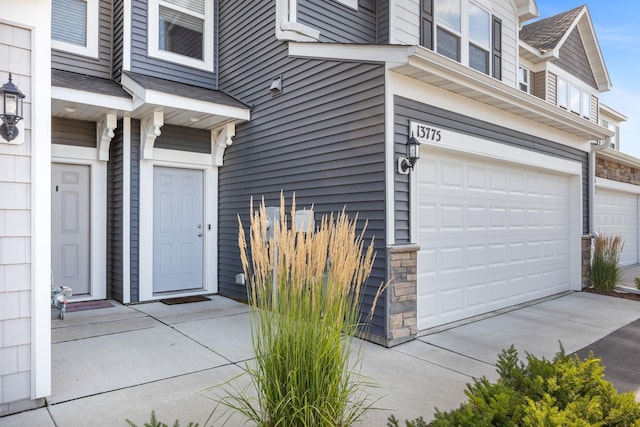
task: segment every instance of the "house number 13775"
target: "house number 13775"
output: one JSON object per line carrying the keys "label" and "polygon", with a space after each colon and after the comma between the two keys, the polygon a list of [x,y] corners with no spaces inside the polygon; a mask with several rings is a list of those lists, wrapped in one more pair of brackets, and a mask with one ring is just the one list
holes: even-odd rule
{"label": "house number 13775", "polygon": [[438,129],[423,125],[416,125],[416,138],[434,142],[440,142],[441,138],[441,131]]}

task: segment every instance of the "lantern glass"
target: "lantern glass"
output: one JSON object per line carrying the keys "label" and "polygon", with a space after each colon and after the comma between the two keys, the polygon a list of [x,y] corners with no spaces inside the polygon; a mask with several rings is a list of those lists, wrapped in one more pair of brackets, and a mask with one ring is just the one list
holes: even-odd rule
{"label": "lantern glass", "polygon": [[14,116],[18,115],[18,99],[17,95],[4,93],[5,101],[5,105],[4,114]]}
{"label": "lantern glass", "polygon": [[419,159],[420,155],[420,151],[419,149],[420,145],[418,141],[413,137],[411,137],[407,143],[407,158],[416,160]]}

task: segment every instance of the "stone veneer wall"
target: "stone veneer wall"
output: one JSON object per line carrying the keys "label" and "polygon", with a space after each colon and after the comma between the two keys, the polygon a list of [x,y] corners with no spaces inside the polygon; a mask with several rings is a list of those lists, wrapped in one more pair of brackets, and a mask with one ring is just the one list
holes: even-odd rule
{"label": "stone veneer wall", "polygon": [[596,176],[602,178],[635,185],[640,185],[640,169],[625,165],[606,159],[598,158],[596,162]]}
{"label": "stone veneer wall", "polygon": [[393,346],[414,339],[418,332],[417,321],[417,253],[419,249],[419,245],[401,245],[388,247],[389,279],[387,290],[389,321],[387,335],[388,339],[387,346]]}
{"label": "stone veneer wall", "polygon": [[583,289],[591,286],[591,252],[592,240],[591,236],[586,235],[582,237],[582,259],[581,263],[582,275],[582,287]]}

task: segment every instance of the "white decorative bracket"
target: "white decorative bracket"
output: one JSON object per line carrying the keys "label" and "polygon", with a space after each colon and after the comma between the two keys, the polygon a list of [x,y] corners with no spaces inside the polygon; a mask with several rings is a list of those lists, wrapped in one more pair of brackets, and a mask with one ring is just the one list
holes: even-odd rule
{"label": "white decorative bracket", "polygon": [[161,135],[161,128],[164,124],[164,116],[162,111],[154,111],[153,115],[142,120],[141,125],[142,129],[141,142],[141,153],[142,159],[153,159],[153,150],[156,138]]}
{"label": "white decorative bracket", "polygon": [[235,135],[235,123],[227,123],[221,127],[211,130],[212,148],[213,157],[212,155],[213,166],[222,166],[224,154],[226,147],[232,144],[232,139]]}
{"label": "white decorative bracket", "polygon": [[114,131],[117,127],[117,115],[114,113],[108,113],[97,123],[98,149],[98,161],[109,161],[109,150],[111,141],[115,135]]}

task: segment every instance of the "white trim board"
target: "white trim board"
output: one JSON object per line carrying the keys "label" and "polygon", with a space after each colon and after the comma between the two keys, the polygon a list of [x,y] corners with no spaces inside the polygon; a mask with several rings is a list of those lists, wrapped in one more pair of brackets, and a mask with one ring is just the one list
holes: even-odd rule
{"label": "white trim board", "polygon": [[625,183],[608,179],[596,177],[596,181],[595,184],[597,188],[607,189],[634,194],[640,194],[640,186],[628,183]]}

